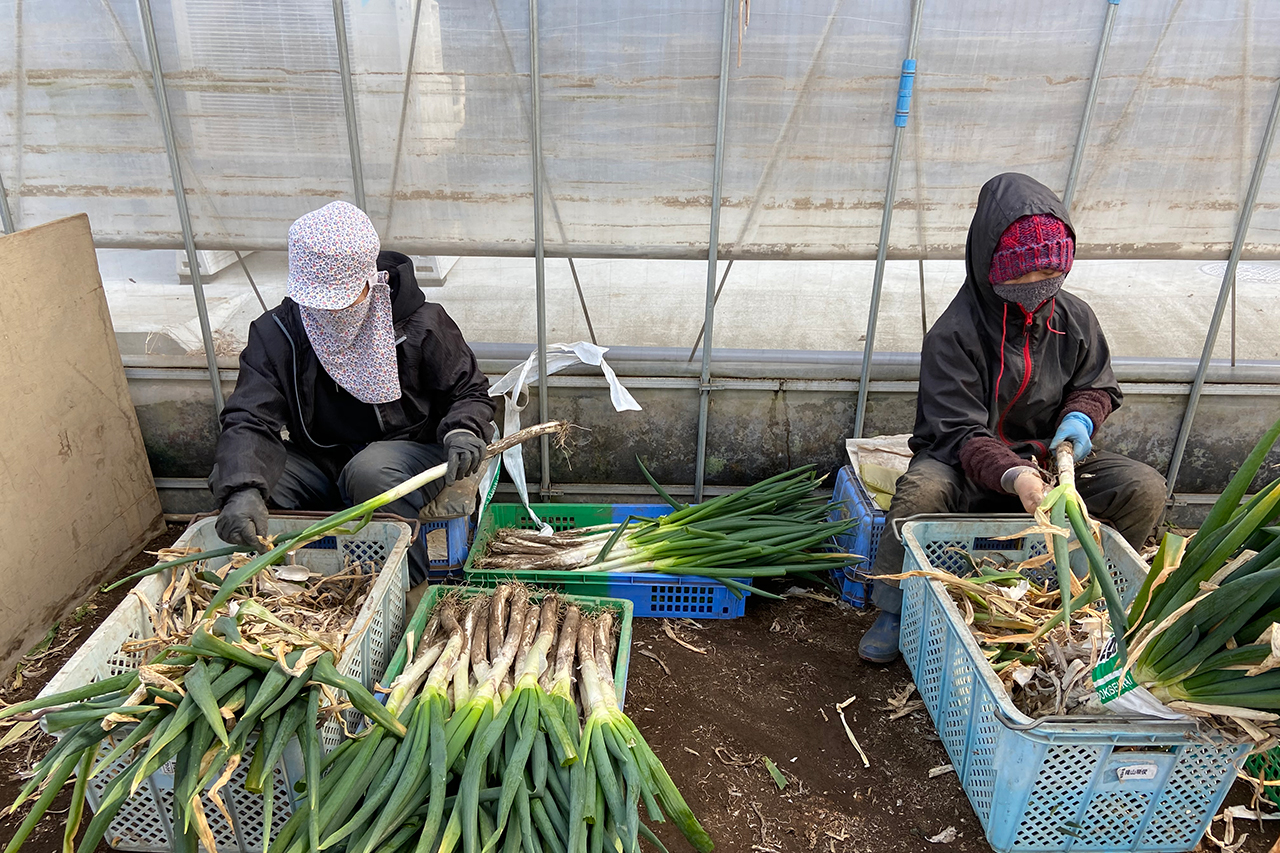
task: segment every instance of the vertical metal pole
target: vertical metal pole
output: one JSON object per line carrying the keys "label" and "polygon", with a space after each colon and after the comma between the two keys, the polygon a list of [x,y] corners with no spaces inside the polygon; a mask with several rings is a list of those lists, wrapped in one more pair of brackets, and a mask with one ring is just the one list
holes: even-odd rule
{"label": "vertical metal pole", "polygon": [[1230,365],[1235,368],[1237,359],[1237,327],[1236,323],[1237,319],[1237,289],[1236,282],[1233,280],[1231,287],[1231,308],[1230,331]]}
{"label": "vertical metal pole", "polygon": [[[542,188],[543,183],[538,23],[538,0],[529,0],[530,67],[533,179],[537,345],[539,364],[539,422],[549,422],[549,378],[546,373],[547,362],[546,294],[545,283],[545,257]],[[544,434],[541,438],[541,491],[544,496],[549,495],[551,486],[550,469],[550,436]]]}
{"label": "vertical metal pole", "polygon": [[1102,70],[1112,34],[1115,16],[1120,0],[1109,0],[1100,44],[1097,53],[1082,118],[1063,196],[1063,205],[1070,212],[1085,148],[1093,111],[1096,103],[1097,92]]}
{"label": "vertical metal pole", "polygon": [[1278,86],[1264,135],[1241,211],[1214,312],[1211,319],[1199,364],[1190,392],[1187,406],[1173,450],[1166,476],[1168,498],[1172,498],[1181,463],[1184,455],[1208,369],[1228,301],[1234,286],[1236,271],[1255,204],[1280,118],[1280,86]]}
{"label": "vertical metal pole", "polygon": [[[734,260],[730,259],[720,277],[719,283],[716,288],[713,300],[713,305],[718,305],[718,300],[724,288],[725,284],[734,264]],[[691,363],[693,359],[698,353],[702,342],[705,329],[705,320],[703,325],[700,329],[686,363]]]}
{"label": "vertical metal pole", "polygon": [[366,200],[362,166],[362,160],[356,115],[356,111],[343,0],[333,0],[336,39],[344,104],[344,109],[349,145],[349,151],[356,204],[361,210],[366,210]]}
{"label": "vertical metal pole", "polygon": [[922,329],[922,337],[927,334],[928,330],[926,303],[926,291],[925,274],[923,258],[918,258],[918,273],[920,292],[920,306]]}
{"label": "vertical metal pole", "polygon": [[0,224],[5,234],[14,233],[16,230],[2,177],[0,177]]}
{"label": "vertical metal pole", "polygon": [[694,502],[702,502],[706,463],[706,447],[709,410],[710,376],[717,270],[721,192],[730,54],[730,37],[734,0],[724,0],[722,18],[722,33],[716,129],[711,192],[711,209],[702,355],[700,381],[699,417],[697,431],[694,488]]}
{"label": "vertical metal pole", "polygon": [[415,0],[414,17],[406,66],[405,81],[395,149],[387,204],[387,222],[384,236],[390,238],[392,234],[392,227],[406,122],[410,102],[416,59],[416,50],[420,26],[422,0]]}
{"label": "vertical metal pole", "polygon": [[907,122],[916,69],[915,53],[918,40],[923,0],[915,0],[912,7],[911,26],[906,56],[902,65],[889,170],[875,270],[861,367],[855,416],[854,437],[862,437],[869,380],[890,231],[903,136]]}
{"label": "vertical metal pole", "polygon": [[592,343],[598,345],[598,343],[583,291],[573,258],[569,257],[567,261],[584,316]]}
{"label": "vertical metal pole", "polygon": [[[15,145],[14,152],[14,175],[15,193],[20,193],[23,182],[23,139],[25,120],[25,88],[27,80],[24,61],[25,53],[24,10],[24,0],[15,0],[13,25],[14,41],[14,87],[13,125]],[[14,211],[22,212],[20,195],[16,196],[14,206],[10,206],[3,180],[0,180],[0,224],[4,233],[14,233],[17,229]]]}
{"label": "vertical metal pole", "polygon": [[198,317],[214,399],[215,413],[220,414],[224,404],[207,306],[201,278],[198,259],[168,102],[150,4],[150,0],[138,0],[139,9],[167,153],[189,269],[191,276]]}

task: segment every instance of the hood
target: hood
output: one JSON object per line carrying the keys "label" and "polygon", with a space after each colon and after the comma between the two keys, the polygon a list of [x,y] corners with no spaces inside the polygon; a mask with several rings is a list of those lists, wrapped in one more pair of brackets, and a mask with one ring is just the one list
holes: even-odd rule
{"label": "hood", "polygon": [[992,258],[1000,238],[1009,225],[1022,217],[1035,214],[1050,214],[1064,222],[1074,241],[1075,235],[1066,208],[1056,194],[1043,184],[1026,175],[1018,173],[1003,173],[992,178],[982,187],[966,241],[966,279],[964,287],[973,289],[980,304],[999,315],[1003,312],[1005,304],[994,292],[989,277]]}
{"label": "hood", "polygon": [[377,270],[389,272],[389,285],[391,293],[393,322],[398,323],[406,319],[426,302],[425,295],[416,280],[413,262],[408,256],[398,252],[384,250],[379,252],[377,260]]}

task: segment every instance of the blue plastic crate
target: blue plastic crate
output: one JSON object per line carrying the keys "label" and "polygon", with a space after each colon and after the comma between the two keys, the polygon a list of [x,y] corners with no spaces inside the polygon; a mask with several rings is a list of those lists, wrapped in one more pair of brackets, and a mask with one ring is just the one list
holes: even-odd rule
{"label": "blue plastic crate", "polygon": [[420,535],[425,545],[428,533],[442,529],[446,530],[446,554],[444,558],[436,557],[429,560],[428,578],[432,583],[450,579],[457,579],[463,576],[462,570],[468,556],[472,530],[472,522],[466,515],[452,518],[421,523]]}
{"label": "blue plastic crate", "polygon": [[[570,594],[620,598],[633,602],[635,616],[654,617],[685,617],[699,619],[726,619],[740,617],[745,611],[745,596],[739,599],[721,583],[711,578],[650,573],[615,572],[604,575],[586,575],[570,571],[502,571],[472,569],[469,560],[465,572],[468,583],[487,586],[512,578],[537,586],[559,588]],[[537,504],[535,510],[541,520],[558,530],[605,523],[618,523],[630,516],[653,518],[671,512],[666,504]],[[522,505],[514,504],[488,504],[477,531],[473,552],[481,554],[489,534],[498,527],[535,527]]]}
{"label": "blue plastic crate", "polygon": [[869,582],[863,579],[856,566],[847,566],[842,568],[831,571],[832,582],[839,588],[842,600],[859,609],[865,608],[868,604]]}
{"label": "blue plastic crate", "polygon": [[852,564],[832,571],[832,580],[841,590],[843,599],[856,607],[865,607],[868,599],[867,581],[862,580],[874,561],[885,523],[886,512],[875,503],[853,467],[847,464],[838,472],[833,492],[832,509],[828,519],[833,521],[851,518],[858,519],[858,525],[850,533],[833,537],[833,544],[844,552],[864,556],[867,562]]}
{"label": "blue plastic crate", "polygon": [[[1016,708],[942,584],[921,577],[905,578],[900,646],[921,696],[992,847],[1000,853],[1059,851],[1186,851],[1194,848],[1231,786],[1249,747],[1226,743],[1190,723],[1118,716],[1029,718]],[[997,542],[996,537],[1014,535],[1027,527],[1028,519],[975,518],[904,523],[905,570],[942,569],[960,574],[969,570],[957,549],[979,556],[997,555],[1016,562],[1047,553],[1042,535]],[[1133,600],[1146,570],[1134,551],[1112,529],[1103,527],[1103,552],[1124,603]],[[1084,551],[1072,550],[1073,570],[1083,572]],[[1139,766],[1150,774],[1142,779],[1119,771]],[[1035,574],[1054,575],[1052,561]]]}

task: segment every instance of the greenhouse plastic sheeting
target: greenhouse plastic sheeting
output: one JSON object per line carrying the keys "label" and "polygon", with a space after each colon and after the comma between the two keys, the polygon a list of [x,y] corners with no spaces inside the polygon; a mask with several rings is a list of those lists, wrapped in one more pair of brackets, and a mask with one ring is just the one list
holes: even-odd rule
{"label": "greenhouse plastic sheeting", "polygon": [[[696,258],[706,253],[717,103],[722,3],[711,0],[660,0],[647,4],[542,0],[539,26],[547,247],[554,254]],[[532,254],[532,148],[527,0],[345,0],[367,207],[386,242],[424,254]],[[1222,258],[1230,245],[1280,73],[1280,11],[1256,0],[1120,3],[1074,200],[1082,257]],[[893,133],[893,113],[913,4],[899,0],[797,0],[756,6],[745,29],[733,20],[726,120],[721,257],[867,258],[875,256]],[[354,197],[332,5],[309,0],[153,0],[154,18],[197,244],[201,248],[282,248],[290,221],[329,199]],[[1025,170],[1060,192],[1066,183],[1108,3],[1009,4],[1000,0],[923,3],[914,104],[904,138],[890,249],[894,257],[959,257],[978,187],[999,170]],[[86,210],[100,246],[179,248],[182,242],[137,4],[131,0],[0,0],[0,171],[19,227]],[[1264,179],[1245,256],[1280,258],[1280,178],[1272,167]]]}
{"label": "greenhouse plastic sheeting", "polygon": [[[532,254],[533,219],[529,65],[528,1],[520,0],[346,0],[369,211],[386,243],[427,254]],[[413,74],[405,75],[410,52],[414,57]],[[420,8],[414,41],[414,8]]]}
{"label": "greenhouse plastic sheeting", "polygon": [[[309,210],[349,194],[352,186],[332,9],[323,3],[278,3],[273,0],[152,0],[153,16],[193,228],[199,243],[234,245],[263,237],[285,238],[288,223]],[[136,1],[110,0],[126,19],[137,21]]]}
{"label": "greenhouse plastic sheeting", "polygon": [[86,211],[98,244],[162,244],[172,248],[182,242],[163,137],[135,5],[123,3],[109,4],[93,0],[60,0],[56,3],[34,3],[21,0],[0,0],[0,171],[18,228],[28,227]]}
{"label": "greenhouse plastic sheeting", "polygon": [[664,254],[706,253],[719,82],[722,3],[664,0],[641,4],[584,0],[544,0],[539,21],[543,148],[547,184],[544,196],[547,249],[576,253],[579,247],[595,246],[615,254],[649,254],[647,247],[664,247]]}

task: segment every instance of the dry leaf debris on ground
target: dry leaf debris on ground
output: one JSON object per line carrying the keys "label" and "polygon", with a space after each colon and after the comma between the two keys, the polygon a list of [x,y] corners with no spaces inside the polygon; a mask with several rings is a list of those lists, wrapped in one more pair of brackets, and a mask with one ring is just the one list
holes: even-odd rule
{"label": "dry leaf debris on ground", "polygon": [[[718,850],[749,850],[760,845],[759,821],[749,803],[758,803],[772,850],[803,853],[936,853],[941,849],[963,853],[990,853],[984,835],[954,773],[930,774],[949,760],[926,712],[890,719],[895,701],[919,701],[910,691],[910,674],[902,662],[879,669],[858,664],[855,645],[875,614],[801,598],[783,602],[751,599],[745,616],[734,620],[674,623],[675,629],[709,653],[700,656],[671,642],[656,619],[636,619],[634,649],[657,648],[675,680],[654,657],[632,656],[627,706],[651,735],[650,740],[717,842]],[[1235,843],[1249,833],[1238,853],[1272,853],[1278,825],[1234,817]],[[22,744],[0,751],[0,803],[13,800],[27,749]],[[727,746],[733,756],[770,755],[791,783],[781,792],[761,765],[725,766],[712,752],[715,744]],[[864,769],[832,708],[853,693],[860,699],[843,709],[874,762]],[[124,595],[94,596],[98,609],[60,656],[64,661]],[[31,698],[63,662],[55,658],[44,661],[46,672],[0,698],[10,702]],[[58,849],[62,827],[53,825],[47,835],[32,837],[31,849]],[[771,624],[794,625],[799,619],[809,628],[801,639],[769,633]],[[1252,792],[1238,783],[1227,803],[1249,804]],[[22,816],[0,817],[0,838],[10,835]],[[957,840],[945,846],[928,841],[952,826]],[[70,788],[61,793],[54,809],[66,809]],[[663,827],[659,832],[676,851],[679,837],[671,838]],[[122,575],[155,561],[150,558],[132,565]],[[1214,835],[1222,838],[1224,823],[1213,824]],[[52,740],[38,735],[38,752]],[[1206,842],[1205,851],[1219,853],[1220,848]],[[175,526],[167,537],[171,542],[181,530]],[[96,853],[109,853],[105,842]]]}
{"label": "dry leaf debris on ground", "polygon": [[[341,654],[344,638],[362,628],[355,621],[376,577],[370,565],[350,560],[340,573],[327,577],[295,564],[259,574],[251,585],[252,595],[239,594],[219,613],[238,613],[244,644],[260,644],[274,651],[283,665],[284,655],[296,648],[306,648],[297,666],[303,668],[326,650]],[[185,642],[202,622],[200,617],[227,572],[248,560],[243,557],[215,572],[201,561],[175,570],[155,602],[138,589],[120,589],[117,594],[100,591],[52,630],[43,642],[25,656],[0,695],[0,706],[32,698],[121,601],[133,597],[148,613],[155,636],[125,643],[124,651],[145,651],[149,655],[161,648]],[[30,766],[55,743],[39,729],[38,721],[17,719],[0,725],[0,805],[12,802]],[[187,555],[190,551],[168,547],[138,556],[123,573]],[[183,688],[172,683],[173,669],[162,664],[139,668],[145,682],[169,687],[180,694]],[[63,828],[48,821],[29,838],[26,849],[50,849],[53,830],[60,840]],[[231,763],[206,794],[211,806],[225,813],[218,790],[236,769]],[[15,814],[0,814],[0,837],[10,836],[27,812],[26,806]],[[338,714],[347,706],[328,690],[326,714]],[[52,812],[64,811],[70,803],[71,785],[59,794]],[[107,717],[103,728],[133,719]],[[162,539],[172,541],[179,531],[171,528]],[[104,841],[98,851],[108,849]]]}

